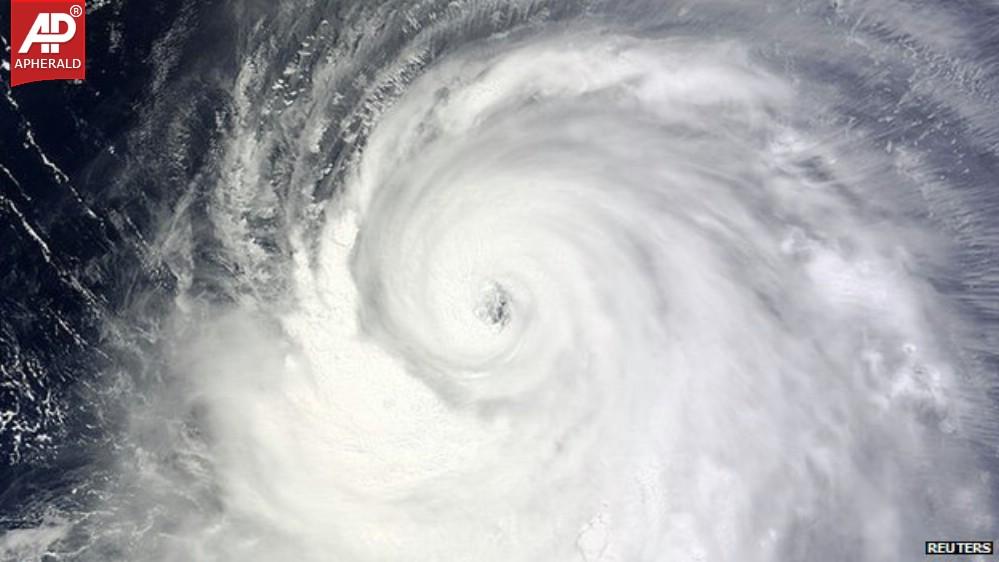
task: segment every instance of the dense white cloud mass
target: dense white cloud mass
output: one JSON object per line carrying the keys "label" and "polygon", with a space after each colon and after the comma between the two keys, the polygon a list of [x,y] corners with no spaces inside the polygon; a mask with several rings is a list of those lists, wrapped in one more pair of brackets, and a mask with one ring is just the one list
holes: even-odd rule
{"label": "dense white cloud mass", "polygon": [[[219,442],[214,448],[223,496],[234,523],[206,548],[221,559],[414,560],[899,560],[918,551],[928,537],[979,534],[992,527],[984,477],[955,440],[960,383],[947,346],[941,301],[913,265],[913,252],[932,251],[932,240],[893,205],[899,179],[890,175],[894,155],[860,132],[849,144],[827,142],[838,133],[812,116],[843,101],[832,92],[807,89],[753,61],[751,50],[736,40],[643,37],[574,28],[541,38],[496,40],[432,66],[378,119],[309,260],[302,243],[292,285],[297,303],[279,319],[288,349],[235,341],[213,349],[200,379]],[[253,535],[277,528],[282,538],[255,540],[234,551],[231,533]]]}
{"label": "dense white cloud mass", "polygon": [[[985,327],[940,280],[957,280],[976,192],[996,179],[980,176],[970,156],[997,129],[985,77],[974,64],[962,14],[929,4],[625,3],[610,7],[595,3],[569,15],[524,3],[506,25],[501,3],[459,4],[436,11],[418,3],[398,14],[402,46],[378,58],[389,5],[348,12],[368,24],[318,22],[300,45],[310,58],[268,75],[268,46],[248,50],[236,87],[233,126],[222,154],[210,218],[233,271],[224,307],[187,294],[178,299],[175,333],[166,338],[172,373],[136,407],[135,432],[181,424],[157,438],[136,437],[153,459],[122,462],[123,477],[137,490],[112,518],[148,509],[164,514],[128,546],[147,560],[570,562],[915,560],[927,539],[987,538],[994,532],[991,469],[982,459],[994,415],[984,397],[991,374],[971,353]],[[171,225],[162,243],[180,271],[190,267],[183,229]],[[290,34],[301,24],[288,6],[271,25]],[[448,33],[494,21],[496,32]]]}

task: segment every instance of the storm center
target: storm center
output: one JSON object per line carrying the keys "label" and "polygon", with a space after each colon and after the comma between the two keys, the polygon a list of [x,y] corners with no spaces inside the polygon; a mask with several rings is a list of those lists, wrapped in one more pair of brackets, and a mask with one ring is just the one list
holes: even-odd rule
{"label": "storm center", "polygon": [[476,316],[485,324],[497,332],[501,332],[511,320],[512,308],[512,302],[508,291],[501,285],[492,281],[481,290],[478,302],[475,311]]}

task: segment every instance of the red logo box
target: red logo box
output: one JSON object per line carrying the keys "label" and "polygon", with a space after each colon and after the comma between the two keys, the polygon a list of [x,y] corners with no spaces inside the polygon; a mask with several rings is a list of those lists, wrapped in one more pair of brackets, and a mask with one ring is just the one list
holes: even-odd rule
{"label": "red logo box", "polygon": [[11,0],[11,59],[10,64],[11,86],[46,80],[85,80],[86,47],[85,26],[86,13],[84,0]]}

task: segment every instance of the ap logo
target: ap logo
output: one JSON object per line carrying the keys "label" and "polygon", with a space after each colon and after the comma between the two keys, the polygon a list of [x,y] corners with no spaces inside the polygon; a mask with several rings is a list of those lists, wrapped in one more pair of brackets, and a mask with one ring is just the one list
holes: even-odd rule
{"label": "ap logo", "polygon": [[[41,43],[41,54],[55,54],[59,53],[61,43],[67,43],[76,36],[76,24],[73,18],[69,14],[59,13],[39,13],[28,34],[18,51],[21,54],[27,54],[35,43]],[[60,32],[60,25],[66,31]],[[72,8],[79,8],[79,6],[72,6]]]}
{"label": "ap logo", "polygon": [[11,32],[12,46],[10,70],[10,86],[45,80],[81,80],[85,78],[85,11],[83,0],[12,0],[11,5]]}

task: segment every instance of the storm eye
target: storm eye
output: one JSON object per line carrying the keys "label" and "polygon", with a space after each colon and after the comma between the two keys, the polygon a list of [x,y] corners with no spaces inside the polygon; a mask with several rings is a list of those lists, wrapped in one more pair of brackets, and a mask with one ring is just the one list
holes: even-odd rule
{"label": "storm eye", "polygon": [[493,282],[485,286],[481,292],[475,311],[476,316],[484,323],[498,332],[502,331],[511,320],[512,304],[510,296],[506,289],[497,283]]}

